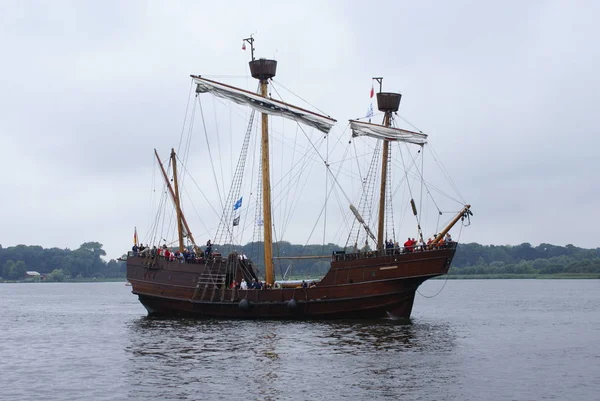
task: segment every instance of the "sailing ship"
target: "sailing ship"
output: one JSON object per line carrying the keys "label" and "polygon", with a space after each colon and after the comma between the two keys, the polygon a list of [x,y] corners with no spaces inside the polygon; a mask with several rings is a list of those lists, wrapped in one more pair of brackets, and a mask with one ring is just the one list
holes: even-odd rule
{"label": "sailing ship", "polygon": [[[421,226],[417,224],[420,245],[413,243],[405,247],[393,246],[386,228],[386,211],[391,206],[390,173],[390,146],[397,143],[415,145],[421,149],[427,142],[427,134],[393,127],[393,123],[400,104],[401,94],[382,91],[382,77],[374,78],[379,84],[377,107],[383,114],[383,124],[376,124],[356,119],[348,122],[354,139],[363,136],[377,144],[378,155],[371,164],[381,164],[379,184],[377,234],[373,233],[365,213],[368,196],[363,196],[357,208],[351,202],[346,209],[353,220],[353,229],[367,241],[371,240],[376,248],[358,248],[359,237],[325,257],[330,261],[328,271],[311,286],[276,282],[274,273],[273,234],[269,140],[269,117],[282,117],[326,135],[337,121],[330,117],[275,99],[268,94],[268,85],[276,75],[277,61],[270,59],[254,59],[254,40],[251,36],[243,41],[251,46],[252,58],[249,64],[251,76],[259,81],[258,94],[197,75],[191,76],[196,87],[195,97],[211,95],[225,101],[250,107],[252,122],[256,111],[261,114],[259,173],[261,179],[258,189],[257,208],[262,213],[258,218],[263,231],[264,261],[264,284],[260,289],[240,287],[239,282],[259,282],[263,280],[260,268],[242,253],[231,249],[226,254],[215,251],[211,242],[203,250],[196,241],[183,213],[177,155],[172,149],[170,158],[171,174],[167,172],[155,149],[155,154],[169,196],[172,201],[177,229],[177,248],[161,244],[161,238],[151,240],[159,245],[140,251],[136,246],[127,256],[127,280],[132,284],[132,291],[151,315],[252,319],[310,319],[410,317],[417,289],[426,279],[447,274],[456,251],[457,242],[443,240],[451,228],[460,221],[470,220],[470,205],[464,203],[443,229],[437,230],[435,236],[425,246]],[[240,188],[251,129],[249,124],[230,192],[224,204],[216,239],[239,227]],[[364,194],[368,192],[371,180],[362,182]],[[418,210],[412,198],[410,204],[415,216]]]}

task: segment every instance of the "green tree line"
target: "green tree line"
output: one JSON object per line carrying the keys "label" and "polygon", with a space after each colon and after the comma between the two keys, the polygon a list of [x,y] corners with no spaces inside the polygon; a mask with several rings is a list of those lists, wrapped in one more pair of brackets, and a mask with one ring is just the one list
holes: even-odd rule
{"label": "green tree line", "polygon": [[[459,244],[452,266],[450,274],[472,275],[489,274],[545,274],[568,273],[600,273],[600,248],[592,249],[580,248],[570,244],[565,247],[543,243],[535,247],[528,243],[517,245],[482,245],[475,243]],[[106,255],[99,242],[86,242],[75,250],[22,245],[4,248],[0,244],[0,276],[7,281],[24,278],[25,271],[32,270],[47,276],[49,280],[59,281],[69,278],[114,278],[125,277],[125,263],[113,259],[107,262],[102,257]],[[288,257],[321,255],[326,256],[342,248],[335,244],[317,245],[297,245],[282,241],[274,244],[273,255],[277,258],[274,262],[276,278],[295,276],[317,277],[323,275],[329,267],[330,259],[306,259],[300,260],[284,259]],[[215,245],[214,249],[225,255],[232,251],[246,254],[262,272],[264,263],[262,242],[252,242],[243,246],[225,245]]]}
{"label": "green tree line", "polygon": [[570,273],[600,273],[600,248],[590,249],[579,248],[571,244],[560,246],[543,243],[534,248],[529,242],[514,246],[508,245],[499,246],[495,245],[482,245],[475,243],[467,244],[459,244],[450,273],[466,275],[477,274],[547,274]]}
{"label": "green tree line", "polygon": [[53,248],[46,249],[39,246],[20,245],[4,248],[0,244],[0,276],[6,280],[15,280],[22,279],[27,271],[36,271],[53,281],[61,281],[67,278],[112,278],[125,277],[125,263],[112,259],[107,262],[101,258],[107,254],[102,248],[102,244],[95,242],[85,242],[76,250]]}

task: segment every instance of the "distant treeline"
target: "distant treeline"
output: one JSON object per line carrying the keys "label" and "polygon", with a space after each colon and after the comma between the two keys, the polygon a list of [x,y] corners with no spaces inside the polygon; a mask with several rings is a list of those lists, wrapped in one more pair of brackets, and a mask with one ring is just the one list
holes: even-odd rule
{"label": "distant treeline", "polygon": [[580,248],[570,244],[564,247],[543,243],[536,247],[532,247],[530,243],[523,243],[515,246],[507,245],[500,246],[492,245],[482,245],[475,243],[460,244],[454,259],[450,274],[546,274],[569,273],[600,273],[600,248],[592,249]]}
{"label": "distant treeline", "polygon": [[[600,273],[600,248],[592,249],[582,249],[569,244],[564,247],[544,243],[534,248],[528,243],[512,246],[481,245],[476,243],[459,244],[450,273],[463,275],[500,274],[519,274]],[[40,246],[31,246],[21,245],[5,248],[0,245],[0,276],[6,280],[22,279],[27,271],[36,271],[47,276],[48,280],[60,281],[67,278],[114,278],[125,277],[125,263],[114,260],[106,261],[101,258],[106,255],[99,242],[86,242],[76,250],[53,248],[45,249]],[[327,255],[342,248],[335,244],[319,245],[296,245],[285,242],[274,243],[273,255],[277,258],[274,263],[276,277],[289,276],[303,276],[316,277],[324,274],[329,267],[330,259],[311,259],[291,260],[284,257]],[[226,254],[232,251],[246,254],[262,270],[264,263],[262,242],[252,242],[243,246],[223,245],[215,245],[213,250]]]}
{"label": "distant treeline", "polygon": [[36,271],[45,276],[50,281],[62,281],[68,278],[114,278],[125,277],[125,263],[114,260],[106,261],[101,258],[106,255],[99,242],[85,242],[76,250],[53,248],[46,249],[39,246],[32,246],[20,245],[4,248],[0,244],[0,276],[5,280],[16,280],[24,278],[26,271]]}

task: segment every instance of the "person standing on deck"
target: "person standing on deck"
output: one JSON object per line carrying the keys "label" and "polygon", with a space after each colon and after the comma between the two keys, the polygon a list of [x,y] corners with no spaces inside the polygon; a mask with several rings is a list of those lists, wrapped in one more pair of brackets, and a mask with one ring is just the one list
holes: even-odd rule
{"label": "person standing on deck", "polygon": [[404,244],[404,251],[409,253],[412,252],[413,246],[413,245],[410,236]]}
{"label": "person standing on deck", "polygon": [[205,255],[206,258],[209,258],[212,254],[212,244],[210,239],[209,239],[206,244]]}

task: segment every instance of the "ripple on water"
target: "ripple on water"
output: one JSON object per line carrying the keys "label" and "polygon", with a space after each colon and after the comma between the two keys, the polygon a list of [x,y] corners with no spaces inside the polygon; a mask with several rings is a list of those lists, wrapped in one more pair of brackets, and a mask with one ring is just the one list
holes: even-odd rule
{"label": "ripple on water", "polygon": [[[599,280],[553,282],[501,280],[497,281],[450,281],[437,298],[417,298],[412,321],[408,324],[390,320],[321,322],[233,321],[147,318],[144,309],[123,283],[0,285],[0,344],[2,389],[0,400],[194,400],[198,399],[235,400],[391,399],[438,400],[539,400],[547,399],[576,400],[593,399],[600,384],[600,316],[596,313],[600,306]],[[438,283],[425,283],[424,294],[436,293]]]}

